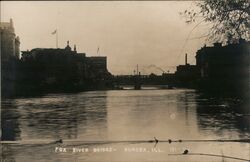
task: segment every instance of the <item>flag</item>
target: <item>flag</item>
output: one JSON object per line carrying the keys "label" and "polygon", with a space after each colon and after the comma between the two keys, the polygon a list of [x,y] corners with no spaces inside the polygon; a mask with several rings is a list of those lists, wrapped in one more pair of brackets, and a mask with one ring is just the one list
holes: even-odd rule
{"label": "flag", "polygon": [[51,33],[53,35],[57,33],[57,29]]}

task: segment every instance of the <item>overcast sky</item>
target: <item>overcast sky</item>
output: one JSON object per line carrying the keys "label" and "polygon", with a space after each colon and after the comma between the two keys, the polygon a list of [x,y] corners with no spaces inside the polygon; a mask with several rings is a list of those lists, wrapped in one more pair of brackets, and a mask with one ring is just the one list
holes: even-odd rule
{"label": "overcast sky", "polygon": [[[7,22],[11,17],[14,21],[15,33],[20,37],[21,43],[21,50],[31,49],[40,47],[49,48],[55,48],[56,44],[56,40],[55,35],[50,34],[56,29],[58,29],[59,41],[59,47],[64,48],[68,39],[72,48],[75,43],[79,52],[84,52],[88,56],[92,56],[96,55],[98,46],[100,46],[100,55],[108,57],[108,68],[111,73],[116,74],[131,74],[138,63],[142,73],[162,73],[158,70],[153,68],[145,68],[152,64],[162,68],[166,71],[174,71],[177,64],[184,64],[184,55],[188,52],[188,59],[190,63],[195,64],[195,52],[205,44],[204,38],[200,39],[193,39],[186,41],[190,32],[196,24],[185,24],[185,19],[178,14],[186,9],[195,8],[195,2],[187,1],[159,1],[155,2],[145,1],[128,1],[120,2],[116,1],[96,2],[73,1],[75,2],[66,1],[48,2],[50,1],[36,2],[31,2],[27,1],[19,2],[13,2],[1,1],[1,21]],[[207,26],[200,24],[191,34],[189,38],[199,37],[206,34],[207,30]]]}

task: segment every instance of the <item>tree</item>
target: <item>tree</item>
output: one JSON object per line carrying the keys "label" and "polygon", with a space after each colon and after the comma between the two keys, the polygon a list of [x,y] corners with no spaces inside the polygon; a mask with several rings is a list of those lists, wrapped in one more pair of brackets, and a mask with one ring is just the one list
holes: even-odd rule
{"label": "tree", "polygon": [[200,17],[204,17],[203,22],[211,22],[211,29],[207,36],[209,40],[226,43],[233,43],[237,42],[241,39],[250,40],[250,0],[206,0],[197,2],[196,3],[199,9],[198,11],[192,10],[186,10],[182,13],[185,17],[187,23],[191,23],[196,21]]}

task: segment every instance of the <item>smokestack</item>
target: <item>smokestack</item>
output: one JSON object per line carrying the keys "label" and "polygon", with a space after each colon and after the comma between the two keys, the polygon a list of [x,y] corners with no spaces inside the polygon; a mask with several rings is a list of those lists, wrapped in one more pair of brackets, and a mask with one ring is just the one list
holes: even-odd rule
{"label": "smokestack", "polygon": [[187,52],[185,55],[185,65],[187,65]]}
{"label": "smokestack", "polygon": [[74,50],[76,53],[76,45],[74,45]]}

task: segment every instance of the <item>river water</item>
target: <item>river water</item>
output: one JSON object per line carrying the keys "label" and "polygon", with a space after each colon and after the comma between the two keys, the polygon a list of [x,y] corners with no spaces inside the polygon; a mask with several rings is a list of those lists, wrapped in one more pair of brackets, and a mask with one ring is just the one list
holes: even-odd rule
{"label": "river water", "polygon": [[[178,162],[188,161],[197,162],[236,162],[240,160],[204,155],[197,155],[197,153],[206,154],[230,156],[245,159],[250,159],[250,144],[245,142],[235,142],[195,141],[198,140],[214,140],[221,139],[225,140],[240,139],[250,139],[250,115],[243,110],[249,108],[237,99],[216,97],[206,95],[199,93],[194,90],[181,89],[165,90],[148,90],[93,91],[70,94],[49,94],[44,96],[12,99],[4,99],[2,102],[2,140],[1,148],[3,161],[30,162],[62,161],[111,162],[161,162],[165,161]],[[182,140],[179,142],[161,142],[169,139],[174,140]],[[189,151],[187,155],[181,155],[186,148]],[[160,142],[155,143],[153,138],[156,137]],[[62,139],[62,143],[54,141]]]}

